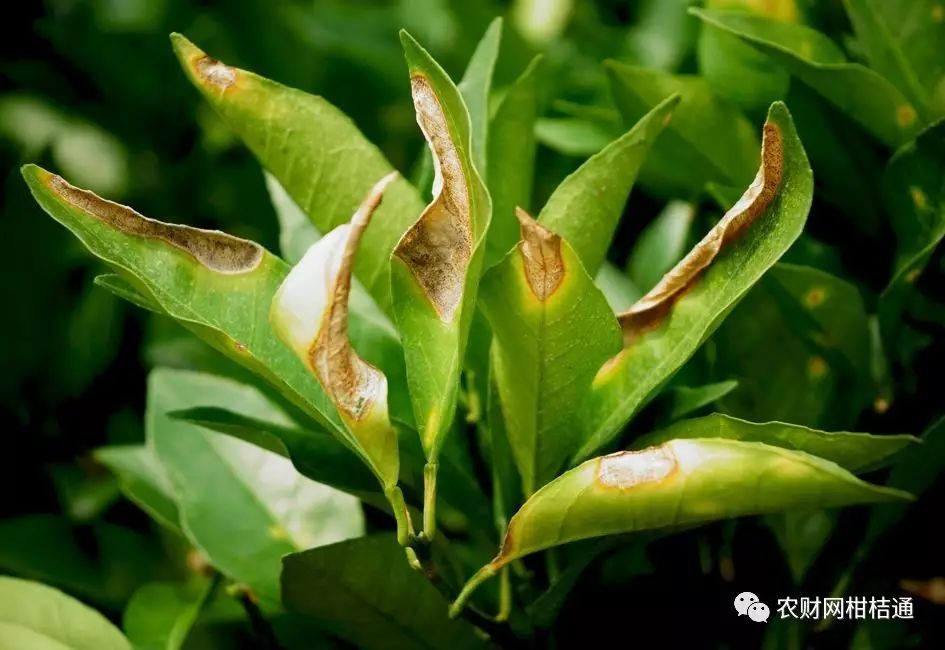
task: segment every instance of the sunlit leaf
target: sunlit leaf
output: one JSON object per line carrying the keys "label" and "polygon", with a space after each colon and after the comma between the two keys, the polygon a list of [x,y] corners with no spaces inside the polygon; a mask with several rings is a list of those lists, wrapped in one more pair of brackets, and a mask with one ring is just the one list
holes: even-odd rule
{"label": "sunlit leaf", "polygon": [[162,467],[151,449],[144,445],[126,445],[99,448],[95,452],[96,460],[108,467],[118,478],[121,491],[126,497],[137,505],[156,521],[172,530],[180,532],[179,514],[173,489]]}
{"label": "sunlit leaf", "polygon": [[490,137],[490,115],[489,100],[492,87],[492,79],[502,35],[502,18],[496,18],[491,23],[471,56],[463,77],[457,86],[468,110],[470,120],[473,160],[481,175],[485,176],[487,171],[487,148]]}
{"label": "sunlit leaf", "polygon": [[0,576],[0,641],[4,650],[131,650],[131,644],[105,617],[89,607],[59,591],[38,583]]}

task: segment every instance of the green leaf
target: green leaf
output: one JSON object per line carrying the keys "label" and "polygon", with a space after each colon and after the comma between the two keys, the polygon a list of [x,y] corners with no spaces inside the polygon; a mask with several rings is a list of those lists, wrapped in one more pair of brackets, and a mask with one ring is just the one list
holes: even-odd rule
{"label": "green leaf", "polygon": [[228,408],[207,406],[185,409],[168,413],[171,417],[243,440],[273,453],[289,458],[300,473],[314,481],[330,486],[376,505],[383,505],[383,498],[379,491],[377,482],[364,465],[348,450],[342,446],[325,431],[299,428],[296,424],[281,417],[277,420],[255,417],[242,413],[240,404],[233,404]]}
{"label": "green leaf", "polygon": [[57,590],[35,582],[0,576],[0,639],[4,650],[132,650],[128,640],[102,615],[78,601]]}
{"label": "green leaf", "polygon": [[60,587],[99,605],[110,607],[122,606],[141,583],[155,579],[161,568],[162,552],[152,538],[125,527],[104,522],[79,527],[59,516],[38,514],[0,519],[0,570]]}
{"label": "green leaf", "polygon": [[538,217],[540,223],[569,242],[589,273],[596,273],[604,259],[638,173],[655,141],[671,119],[680,100],[676,96],[665,99],[647,113],[627,132],[589,159],[559,185],[548,200]]}
{"label": "green leaf", "polygon": [[800,585],[834,531],[837,521],[834,511],[812,510],[810,511],[791,511],[767,517],[766,522],[784,553],[795,584]]}
{"label": "green leaf", "polygon": [[700,418],[684,420],[633,442],[633,448],[640,449],[676,439],[709,438],[719,438],[762,443],[808,453],[834,463],[853,473],[860,473],[873,470],[890,463],[896,454],[912,445],[918,439],[908,435],[873,435],[862,433],[836,432],[825,432],[805,427],[778,422],[754,423],[721,414],[714,414]]}
{"label": "green leaf", "polygon": [[925,121],[945,116],[945,60],[942,55],[941,45],[945,40],[945,9],[938,0],[913,0],[905,3],[871,0],[843,0],[857,37],[872,68],[894,83],[911,101]]}
{"label": "green leaf", "polygon": [[213,566],[232,579],[247,584],[263,601],[278,602],[279,558],[288,553],[358,535],[363,532],[363,516],[356,500],[299,476],[288,460],[242,441],[202,430],[196,426],[170,417],[167,412],[200,406],[226,407],[238,403],[245,412],[261,418],[278,417],[255,390],[229,380],[197,373],[158,369],[149,376],[146,435],[166,471],[178,497],[182,527],[192,543],[203,552]]}
{"label": "green leaf", "polygon": [[741,389],[722,402],[723,411],[752,420],[771,419],[818,427],[841,428],[852,426],[863,408],[873,397],[869,377],[869,323],[858,288],[821,270],[778,263],[736,308],[711,339],[714,352],[713,372],[739,378]]}
{"label": "green leaf", "polygon": [[279,224],[279,247],[282,258],[287,262],[294,265],[300,261],[305,253],[321,236],[320,232],[286,191],[276,177],[264,171],[265,184]]}
{"label": "green leaf", "polygon": [[595,283],[605,296],[612,309],[615,313],[624,311],[643,295],[643,291],[630,279],[624,271],[618,268],[613,264],[605,260],[601,266],[595,278]]}
{"label": "green leaf", "polygon": [[409,69],[417,118],[434,156],[438,178],[434,185],[438,191],[432,202],[398,244],[391,259],[394,312],[403,342],[411,400],[422,443],[431,467],[435,465],[445,435],[452,426],[456,405],[459,375],[474,309],[482,258],[482,240],[488,227],[491,209],[489,196],[474,166],[468,113],[459,91],[439,65],[405,31],[400,35]]}
{"label": "green leaf", "polygon": [[403,551],[390,536],[381,535],[361,538],[290,555],[284,558],[282,578],[283,601],[288,608],[318,620],[329,630],[359,648],[385,650],[427,648],[438,650],[444,648],[459,649],[483,647],[472,628],[464,622],[450,620],[446,615],[447,604],[421,573],[412,570],[404,560]]}
{"label": "green leaf", "polygon": [[[180,34],[170,37],[176,53],[188,77],[227,124],[276,178],[322,233],[326,233],[349,219],[373,184],[393,170],[382,153],[363,136],[351,120],[323,98],[286,87],[247,71],[231,67],[211,58]],[[399,177],[388,190],[383,207],[364,236],[364,248],[372,254],[359,256],[354,272],[380,306],[387,309],[390,305],[388,259],[401,236],[424,207],[419,194],[406,180]]]}
{"label": "green leaf", "polygon": [[534,126],[534,135],[538,142],[552,150],[568,156],[581,157],[587,157],[595,155],[612,142],[617,135],[612,129],[582,117],[545,117],[537,120]]}
{"label": "green leaf", "polygon": [[127,301],[139,307],[159,314],[163,313],[161,307],[151,299],[138,291],[130,281],[119,274],[110,274],[97,275],[94,280],[95,284],[109,291],[114,295]]}
{"label": "green leaf", "polygon": [[123,619],[123,629],[136,650],[179,650],[184,643],[191,628],[196,621],[204,604],[212,592],[215,582],[207,577],[188,584],[172,583],[150,583],[143,586],[135,593],[124,612]]}
{"label": "green leaf", "polygon": [[[337,410],[317,381],[275,335],[269,323],[268,306],[289,270],[285,263],[254,243],[219,233],[152,221],[129,209],[67,184],[63,179],[30,164],[22,170],[36,200],[53,217],[74,233],[90,251],[116,269],[141,295],[223,353],[276,385],[292,402],[359,454],[383,481],[385,470],[342,422]],[[351,335],[368,361],[393,376],[398,376],[399,352],[394,334],[370,325],[370,316],[354,311]]]}
{"label": "green leaf", "polygon": [[484,177],[487,171],[487,147],[489,136],[490,116],[489,103],[493,74],[501,43],[503,22],[501,18],[494,18],[477,46],[468,63],[462,79],[457,87],[461,94],[469,113],[472,145],[472,154],[475,166]]}
{"label": "green leaf", "polygon": [[512,561],[532,553],[577,540],[615,534],[703,523],[718,519],[796,509],[822,508],[910,498],[906,492],[867,484],[831,462],[800,452],[753,442],[698,438],[672,441],[640,451],[618,453],[591,459],[555,479],[531,497],[512,519],[499,554],[468,582],[453,609],[454,613],[474,587]]}
{"label": "green leaf", "polygon": [[[624,327],[625,349],[599,371],[585,413],[587,424],[585,443],[575,459],[586,458],[613,440],[625,424],[698,348],[745,293],[790,246],[801,232],[812,200],[813,186],[810,168],[787,109],[777,102],[771,108],[764,130],[763,160],[756,182],[713,231],[648,294],[620,316]],[[727,245],[723,231],[747,217],[750,224],[740,229]],[[704,268],[707,243],[720,252]],[[696,279],[688,274],[697,270]]]}
{"label": "green leaf", "polygon": [[508,438],[527,496],[553,478],[581,443],[578,405],[585,399],[598,368],[621,349],[621,334],[616,319],[605,298],[585,270],[576,252],[566,240],[538,223],[520,209],[522,240],[500,263],[484,275],[481,287],[481,306],[493,329],[493,377],[497,384]]}
{"label": "green leaf", "polygon": [[680,94],[681,100],[662,136],[655,145],[641,171],[641,183],[661,195],[689,197],[699,193],[708,182],[740,187],[748,184],[752,177],[759,150],[758,139],[750,122],[738,110],[715,97],[706,82],[701,77],[672,75],[610,61],[606,63],[612,95],[626,125],[633,123],[671,94]]}
{"label": "green leaf", "polygon": [[738,12],[705,10],[693,8],[689,11],[708,24],[740,38],[783,65],[788,71],[857,121],[887,146],[895,147],[905,142],[915,135],[921,125],[916,109],[896,87],[874,71],[859,64],[847,62],[839,48],[824,35],[808,27]]}
{"label": "green leaf", "polygon": [[677,420],[714,403],[738,388],[738,383],[735,379],[721,382],[694,387],[680,386],[673,388],[666,397],[667,406],[665,410],[667,419],[671,421]]}
{"label": "green leaf", "polygon": [[493,211],[486,241],[486,267],[491,266],[509,251],[518,239],[518,226],[514,216],[515,207],[530,208],[535,166],[536,140],[535,125],[539,109],[538,86],[541,69],[541,57],[536,57],[510,87],[497,107],[489,125],[488,158],[488,187],[492,199]]}
{"label": "green leaf", "polygon": [[648,291],[684,256],[690,231],[695,215],[695,205],[680,201],[670,201],[649,225],[645,227],[634,244],[629,256],[627,269],[632,282],[643,291]]}
{"label": "green leaf", "polygon": [[173,531],[180,532],[180,519],[173,489],[162,467],[151,449],[144,445],[127,445],[98,448],[94,453],[95,459],[104,465],[118,477],[120,489],[125,496],[137,505],[156,521]]}

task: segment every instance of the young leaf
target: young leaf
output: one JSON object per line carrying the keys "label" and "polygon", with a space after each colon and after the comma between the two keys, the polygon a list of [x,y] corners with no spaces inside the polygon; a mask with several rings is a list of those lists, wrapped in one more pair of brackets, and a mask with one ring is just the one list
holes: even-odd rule
{"label": "young leaf", "polygon": [[802,230],[812,198],[813,186],[810,168],[787,109],[777,102],[771,108],[765,124],[761,166],[755,180],[742,197],[703,240],[645,296],[619,317],[623,326],[625,345],[624,350],[599,371],[585,411],[588,424],[585,442],[575,459],[586,458],[612,440],[628,420],[695,351],[743,295],[790,246]]}
{"label": "young leaf", "polygon": [[208,578],[200,578],[189,584],[158,582],[146,584],[136,591],[124,612],[122,627],[136,650],[179,650],[184,643],[191,628],[196,621],[204,604],[212,592],[215,582]]}
{"label": "young leaf", "polygon": [[896,454],[918,441],[911,435],[873,435],[861,433],[837,432],[825,432],[801,426],[778,422],[754,423],[720,414],[715,414],[700,418],[684,420],[634,441],[633,448],[638,449],[657,445],[669,440],[699,438],[720,438],[761,443],[805,452],[832,462],[855,474],[873,470],[888,464]]}
{"label": "young leaf", "polygon": [[482,175],[486,176],[487,150],[490,120],[489,99],[492,88],[492,79],[501,40],[503,23],[501,18],[495,18],[490,24],[477,46],[470,59],[462,79],[457,86],[469,111],[473,159],[476,167]]}
{"label": "young leaf", "polygon": [[639,451],[621,452],[589,460],[557,478],[533,495],[512,519],[499,554],[467,583],[452,610],[456,613],[473,589],[508,563],[535,552],[580,539],[700,523],[725,518],[803,508],[817,508],[910,498],[906,492],[867,484],[831,462],[800,452],[759,443],[715,439],[674,440]]}
{"label": "young leaf", "polygon": [[922,126],[915,108],[895,86],[874,71],[859,64],[849,63],[837,46],[824,35],[808,27],[734,11],[713,11],[693,8],[689,11],[708,24],[740,38],[780,63],[791,73],[861,124],[886,145],[895,147],[909,140]]}
{"label": "young leaf", "polygon": [[435,465],[444,436],[452,425],[463,355],[473,314],[482,256],[481,242],[488,226],[491,208],[488,194],[473,163],[468,114],[458,91],[446,74],[424,49],[403,31],[402,40],[408,64],[417,119],[433,154],[436,168],[435,198],[397,244],[391,260],[394,313],[402,336],[407,367],[407,378],[422,443],[431,466]]}
{"label": "young leaf", "polygon": [[283,281],[272,300],[270,319],[276,333],[296,354],[317,379],[336,407],[345,425],[358,443],[358,450],[367,458],[386,491],[395,487],[399,473],[399,459],[396,433],[390,423],[387,399],[387,379],[384,373],[362,359],[352,347],[348,333],[349,297],[352,281],[352,271],[360,242],[374,212],[381,204],[384,192],[397,175],[391,172],[377,183],[349,222],[337,227],[313,245]]}
{"label": "young leaf", "polygon": [[4,649],[15,650],[131,650],[132,646],[124,636],[102,615],[78,601],[57,590],[35,582],[0,576],[0,640]]}
{"label": "young leaf", "polygon": [[432,650],[448,648],[457,650],[482,647],[472,628],[464,622],[449,620],[446,615],[447,605],[435,588],[418,572],[411,569],[403,559],[403,552],[390,536],[380,535],[351,540],[286,556],[283,560],[282,583],[283,602],[287,608],[318,620],[330,630],[356,647],[381,650],[428,648]]}
{"label": "young leaf", "polygon": [[515,244],[518,239],[518,225],[513,212],[518,205],[527,208],[531,202],[535,163],[536,143],[535,125],[539,109],[538,82],[541,69],[541,57],[536,57],[507,91],[490,122],[488,148],[488,187],[492,199],[493,211],[486,241],[485,266],[489,267],[503,257]]}
{"label": "young leaf", "polygon": [[95,459],[107,467],[118,477],[121,491],[128,499],[136,504],[157,522],[176,532],[180,532],[180,519],[173,489],[162,467],[151,449],[144,445],[125,445],[99,448],[94,453]]}
{"label": "young leaf", "polygon": [[481,287],[481,306],[493,329],[493,375],[498,387],[507,433],[527,496],[553,478],[581,443],[578,405],[583,401],[596,372],[604,362],[620,351],[620,329],[606,299],[587,274],[576,252],[564,239],[535,221],[521,209],[516,213],[521,223],[521,242],[500,263],[484,275]]}
{"label": "young leaf", "polygon": [[353,498],[307,480],[296,472],[288,460],[244,442],[202,430],[196,426],[170,417],[167,412],[200,406],[226,407],[238,403],[245,412],[261,418],[272,417],[272,408],[254,390],[225,379],[197,373],[161,369],[149,376],[146,434],[177,494],[182,526],[190,541],[208,558],[211,564],[232,579],[247,584],[263,601],[278,602],[279,559],[287,553],[363,534],[363,516],[359,505]]}
{"label": "young leaf", "polygon": [[628,131],[588,160],[557,187],[541,211],[538,220],[542,225],[568,241],[589,273],[595,274],[603,261],[637,175],[657,137],[669,123],[680,100],[678,96],[666,98],[645,115]]}
{"label": "young leaf", "polygon": [[714,97],[705,81],[695,76],[676,76],[610,61],[606,65],[612,95],[626,125],[633,123],[671,94],[680,94],[681,101],[665,131],[641,170],[641,182],[661,195],[688,197],[700,192],[708,181],[741,188],[751,180],[759,149],[758,140],[750,121],[735,108]]}
{"label": "young leaf", "polygon": [[[236,133],[315,224],[319,231],[325,233],[349,219],[373,184],[392,170],[382,153],[363,136],[351,120],[323,98],[292,89],[247,71],[231,67],[210,57],[181,35],[173,34],[171,38],[174,49],[187,76],[232,130]],[[358,257],[354,272],[382,308],[388,309],[390,305],[388,259],[398,240],[424,206],[419,194],[405,179],[399,177],[387,191],[383,208],[364,235],[364,249],[372,253]]]}
{"label": "young leaf", "polygon": [[857,38],[872,68],[894,83],[911,101],[925,121],[945,116],[945,88],[941,85],[945,72],[945,59],[942,55],[941,45],[945,40],[945,9],[939,0],[912,0],[906,3],[877,0],[844,0],[844,4],[854,28]]}

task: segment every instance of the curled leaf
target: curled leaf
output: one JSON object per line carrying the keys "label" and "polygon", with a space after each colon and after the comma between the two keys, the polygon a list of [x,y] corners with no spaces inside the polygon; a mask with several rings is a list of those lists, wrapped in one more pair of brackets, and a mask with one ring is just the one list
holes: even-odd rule
{"label": "curled leaf", "polygon": [[422,73],[411,77],[411,88],[418,123],[432,152],[435,168],[434,197],[415,224],[407,232],[394,250],[394,255],[404,261],[444,322],[451,323],[462,299],[465,275],[472,254],[473,240],[470,212],[469,183],[464,170],[460,154],[450,134],[443,107],[428,79]]}
{"label": "curled leaf", "polygon": [[772,121],[764,124],[761,164],[756,177],[741,198],[726,213],[715,227],[645,295],[624,312],[618,315],[624,334],[624,345],[629,345],[643,333],[657,326],[667,314],[675,299],[683,293],[713,261],[723,249],[733,241],[765,211],[777,193],[782,178],[783,162],[783,153],[780,129]]}
{"label": "curled leaf", "polygon": [[[378,445],[377,452],[388,460],[380,462],[382,467],[396,457],[396,439],[390,427],[387,410],[387,379],[382,371],[363,360],[352,347],[348,334],[349,300],[354,262],[360,240],[374,212],[381,203],[384,191],[397,176],[392,172],[376,183],[348,224],[340,225],[310,247],[298,264],[288,274],[273,298],[270,317],[276,333],[296,354],[320,382],[348,426],[354,433],[375,431],[377,426],[386,433],[380,436],[375,433],[360,442],[367,447]],[[387,478],[396,480],[397,471],[391,471]]]}
{"label": "curled leaf", "polygon": [[92,192],[75,187],[58,175],[46,173],[44,180],[48,187],[63,200],[87,214],[128,235],[161,241],[189,254],[204,266],[219,273],[236,274],[254,270],[262,259],[264,250],[258,244],[217,231],[204,230],[184,225],[168,224],[145,217],[129,207],[104,199]]}
{"label": "curled leaf", "polygon": [[852,504],[909,498],[908,493],[863,482],[836,464],[808,454],[758,443],[721,439],[677,439],[638,451],[624,451],[588,460],[549,483],[533,495],[511,519],[499,554],[469,581],[452,609],[455,614],[476,586],[515,559],[565,543],[600,536],[694,524],[731,517],[803,509],[834,507]]}

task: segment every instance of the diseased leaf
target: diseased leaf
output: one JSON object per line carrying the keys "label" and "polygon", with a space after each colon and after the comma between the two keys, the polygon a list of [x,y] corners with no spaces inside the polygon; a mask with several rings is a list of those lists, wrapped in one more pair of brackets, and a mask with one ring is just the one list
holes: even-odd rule
{"label": "diseased leaf", "polygon": [[698,438],[719,438],[763,443],[788,449],[805,452],[832,462],[855,474],[870,471],[890,463],[896,454],[912,445],[918,439],[908,435],[873,435],[862,433],[836,432],[826,432],[800,426],[778,422],[754,423],[721,414],[714,414],[700,418],[684,420],[634,441],[633,448],[638,449],[657,445],[670,440]]}
{"label": "diseased leaf", "polygon": [[283,601],[288,608],[320,621],[327,629],[359,648],[384,650],[428,648],[432,650],[478,648],[483,646],[468,623],[447,619],[447,605],[435,588],[418,572],[411,569],[403,559],[403,552],[390,536],[378,535],[348,541],[286,556],[283,561],[282,582]]}
{"label": "diseased leaf", "polygon": [[588,275],[576,253],[564,239],[519,210],[517,214],[521,224],[521,241],[500,263],[484,275],[481,288],[481,307],[492,325],[494,353],[492,371],[502,405],[506,431],[522,480],[526,497],[553,478],[581,443],[579,413],[575,406],[583,401],[599,366],[620,350],[620,330],[607,301]]}
{"label": "diseased leaf", "polygon": [[651,223],[647,225],[636,240],[629,256],[627,268],[630,278],[636,286],[648,292],[684,255],[689,234],[695,215],[695,205],[680,201],[670,201]]}
{"label": "diseased leaf", "polygon": [[906,492],[865,483],[831,462],[800,452],[752,442],[699,438],[671,441],[639,451],[621,452],[592,459],[563,474],[533,495],[512,519],[499,554],[469,581],[451,611],[455,613],[474,588],[508,563],[532,553],[577,540],[622,533],[701,523],[717,519],[795,509],[830,507],[910,498]]}
{"label": "diseased leaf", "polygon": [[484,177],[487,172],[487,148],[490,135],[490,119],[489,101],[492,88],[492,79],[502,37],[502,18],[495,18],[491,22],[472,55],[463,76],[457,87],[461,94],[469,113],[470,121],[473,158],[476,167]]}
{"label": "diseased leaf", "polygon": [[255,390],[225,379],[197,373],[159,369],[150,374],[145,432],[177,493],[182,526],[189,540],[207,557],[212,565],[231,579],[247,584],[262,601],[278,603],[279,559],[287,553],[363,534],[363,515],[357,502],[351,497],[305,479],[296,472],[289,461],[245,442],[203,430],[199,427],[171,417],[166,413],[199,406],[227,407],[238,403],[244,412],[262,418],[279,418]]}
{"label": "diseased leaf", "polygon": [[374,212],[382,202],[384,191],[396,177],[395,172],[378,181],[349,223],[337,227],[313,245],[285,278],[273,297],[270,318],[275,332],[294,352],[317,379],[336,407],[345,425],[355,439],[386,490],[395,488],[399,472],[399,459],[396,433],[390,423],[387,400],[388,379],[383,372],[363,360],[353,348],[349,339],[349,297],[356,254],[362,237]]}
{"label": "diseased leaf", "polygon": [[852,23],[859,43],[862,47],[871,67],[891,81],[907,96],[926,122],[945,115],[945,59],[942,55],[941,45],[945,40],[945,7],[937,0],[912,0],[908,2],[892,2],[880,0],[844,0],[844,5]]}
{"label": "diseased leaf", "polygon": [[806,26],[776,21],[765,17],[730,11],[713,11],[693,8],[689,11],[708,24],[736,36],[783,65],[788,71],[857,121],[887,146],[895,147],[911,139],[922,126],[915,108],[895,86],[874,71],[859,64],[847,62],[842,52],[828,37]]}
{"label": "diseased leaf", "polygon": [[[393,170],[382,153],[363,136],[351,120],[323,98],[292,89],[247,71],[231,67],[208,56],[183,36],[175,34],[170,38],[185,73],[231,129],[236,133],[322,232],[326,233],[349,219],[373,184]],[[398,178],[387,191],[385,204],[364,236],[364,248],[372,254],[360,256],[355,266],[355,274],[382,308],[388,309],[390,305],[388,259],[398,240],[423,208],[422,198],[404,178]]]}
{"label": "diseased leaf", "polygon": [[680,94],[680,102],[662,136],[654,147],[641,171],[641,183],[660,195],[687,198],[701,192],[706,183],[715,182],[724,185],[742,187],[752,179],[759,150],[758,140],[751,123],[738,110],[715,97],[704,80],[695,76],[674,75],[630,66],[612,61],[605,63],[614,100],[626,124],[634,123],[653,107],[672,94]]}
{"label": "diseased leaf", "polygon": [[135,593],[124,612],[122,627],[136,650],[179,650],[184,643],[191,628],[196,621],[204,604],[210,595],[215,582],[208,578],[200,578],[189,584],[158,582],[146,584]]}
{"label": "diseased leaf", "polygon": [[518,239],[518,224],[514,217],[514,209],[519,206],[529,210],[534,176],[536,144],[535,124],[539,109],[538,86],[541,69],[541,57],[536,57],[510,87],[497,107],[489,125],[490,137],[488,143],[488,187],[492,199],[493,211],[486,241],[485,266],[489,267],[500,259],[514,246]]}
{"label": "diseased leaf", "polygon": [[124,445],[98,448],[94,453],[95,459],[110,469],[119,478],[119,486],[123,494],[159,523],[176,532],[180,532],[179,514],[173,489],[162,467],[151,449],[144,445]]}
{"label": "diseased leaf", "polygon": [[459,92],[439,65],[406,33],[402,31],[402,40],[408,64],[417,119],[434,156],[437,176],[434,199],[397,245],[392,258],[392,290],[395,314],[403,342],[407,368],[407,379],[421,440],[431,466],[435,465],[444,436],[451,426],[456,406],[458,380],[474,307],[482,258],[481,242],[488,227],[491,208],[488,194],[473,164],[468,115]]}
{"label": "diseased leaf", "polygon": [[102,615],[78,601],[57,590],[35,582],[0,576],[0,641],[4,650],[131,650],[131,646],[127,639]]}
{"label": "diseased leaf", "polygon": [[679,97],[673,96],[665,99],[647,113],[628,131],[588,160],[557,187],[539,214],[538,222],[568,241],[590,274],[596,273],[604,259],[638,173],[655,141],[671,119],[675,108],[679,103]]}
{"label": "diseased leaf", "polygon": [[[232,359],[273,383],[285,396],[362,457],[372,468],[374,462],[346,427],[333,404],[314,377],[276,337],[268,321],[268,305],[289,269],[282,261],[254,243],[218,232],[161,223],[66,183],[63,179],[35,166],[26,166],[22,171],[36,199],[49,214],[72,231],[95,254],[117,270],[146,299]],[[353,313],[352,335],[368,362],[383,369],[385,374],[398,375],[399,349],[393,333],[369,325],[357,312]]]}
{"label": "diseased leaf", "polygon": [[586,458],[613,440],[623,426],[696,350],[743,295],[790,246],[801,232],[811,203],[813,187],[810,168],[786,108],[778,102],[772,106],[764,129],[765,141],[763,159],[756,180],[717,227],[647,295],[621,316],[626,344],[622,351],[598,372],[590,398],[585,405],[585,442],[575,460]]}

